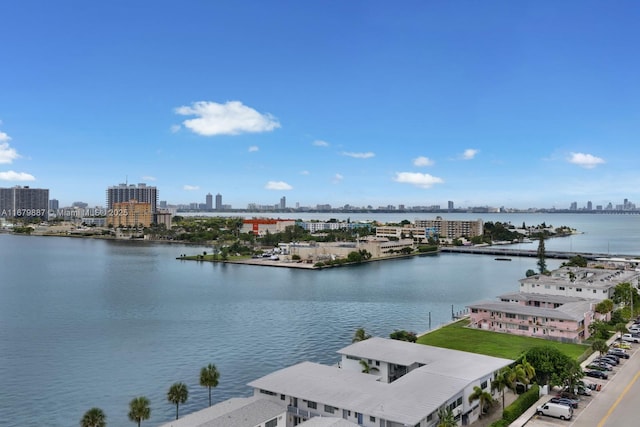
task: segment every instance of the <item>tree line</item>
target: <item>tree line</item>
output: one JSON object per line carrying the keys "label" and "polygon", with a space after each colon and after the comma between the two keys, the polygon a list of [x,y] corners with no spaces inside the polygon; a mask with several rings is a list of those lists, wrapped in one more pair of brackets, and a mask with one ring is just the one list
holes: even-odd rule
{"label": "tree line", "polygon": [[[142,421],[149,419],[151,415],[150,400],[145,396],[139,396],[132,399],[129,404],[129,410],[128,415],[129,419],[140,427]],[[214,364],[210,364],[200,370],[199,384],[208,389],[208,395],[209,407],[212,403],[211,397],[213,388],[217,387],[221,375]],[[179,417],[179,407],[188,400],[189,392],[186,384],[182,382],[177,382],[171,385],[167,393],[167,401],[176,406],[176,421]],[[106,427],[107,423],[107,417],[103,410],[97,406],[88,410],[83,416],[80,422],[80,427]]]}

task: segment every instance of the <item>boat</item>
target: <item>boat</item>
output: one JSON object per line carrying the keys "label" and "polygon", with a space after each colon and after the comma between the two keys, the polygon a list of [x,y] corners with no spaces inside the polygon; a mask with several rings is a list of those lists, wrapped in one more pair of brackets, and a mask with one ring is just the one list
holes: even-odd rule
{"label": "boat", "polygon": [[500,261],[511,261],[511,258],[507,258],[497,257],[499,258],[495,258],[495,260]]}

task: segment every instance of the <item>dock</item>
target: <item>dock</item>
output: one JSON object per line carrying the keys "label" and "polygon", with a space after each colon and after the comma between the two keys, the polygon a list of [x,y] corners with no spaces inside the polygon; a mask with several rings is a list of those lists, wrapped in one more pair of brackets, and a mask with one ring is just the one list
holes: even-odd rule
{"label": "dock", "polygon": [[[537,250],[529,250],[491,246],[476,247],[460,246],[452,247],[441,247],[439,252],[446,253],[463,253],[483,255],[492,255],[500,257],[537,257]],[[595,260],[601,258],[619,258],[636,259],[640,258],[638,255],[609,254],[603,253],[570,252],[558,251],[553,251],[545,250],[545,258],[554,259],[569,259],[579,255],[588,260]]]}

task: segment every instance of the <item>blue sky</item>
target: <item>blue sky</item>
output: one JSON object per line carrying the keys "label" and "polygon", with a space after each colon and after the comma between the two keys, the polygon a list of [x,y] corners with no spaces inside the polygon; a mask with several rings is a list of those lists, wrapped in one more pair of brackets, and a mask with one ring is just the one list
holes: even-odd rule
{"label": "blue sky", "polygon": [[0,186],[28,185],[46,189],[65,206],[76,200],[103,206],[106,187],[126,181],[158,186],[161,199],[174,203],[204,202],[206,193],[222,193],[224,203],[243,209],[248,203],[275,204],[285,195],[288,206],[343,205],[445,205],[451,199],[457,206],[568,207],[570,203],[619,204],[625,198],[640,205],[640,53],[640,2],[570,1],[557,2],[455,1],[386,2],[370,1],[107,1],[55,1],[2,2],[0,11]]}

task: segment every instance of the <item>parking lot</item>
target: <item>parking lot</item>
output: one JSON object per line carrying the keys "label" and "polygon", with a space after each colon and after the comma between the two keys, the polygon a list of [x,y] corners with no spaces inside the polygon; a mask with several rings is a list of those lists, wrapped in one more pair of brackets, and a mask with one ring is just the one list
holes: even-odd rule
{"label": "parking lot", "polygon": [[[572,420],[566,421],[542,415],[535,415],[525,424],[527,427],[560,426],[566,426],[581,425],[585,423],[585,419],[589,420],[587,425],[596,425],[598,421],[593,418],[596,414],[587,414],[581,417],[584,411],[590,411],[593,406],[598,405],[599,401],[605,401],[615,400],[619,394],[619,389],[613,389],[609,386],[612,381],[619,382],[632,378],[636,373],[636,369],[631,366],[631,362],[637,359],[636,353],[640,347],[640,344],[631,344],[631,348],[626,350],[631,359],[626,359],[620,358],[620,364],[613,367],[612,371],[607,371],[608,378],[607,380],[585,376],[583,380],[600,386],[600,391],[592,390],[591,396],[579,396],[578,408],[574,408]],[[556,395],[561,390],[555,389],[546,398],[541,400],[537,405],[547,401]],[[591,356],[582,364],[583,368],[592,360],[599,355],[595,354]],[[607,394],[615,394],[615,396],[607,396]],[[607,402],[606,406],[611,407]]]}

